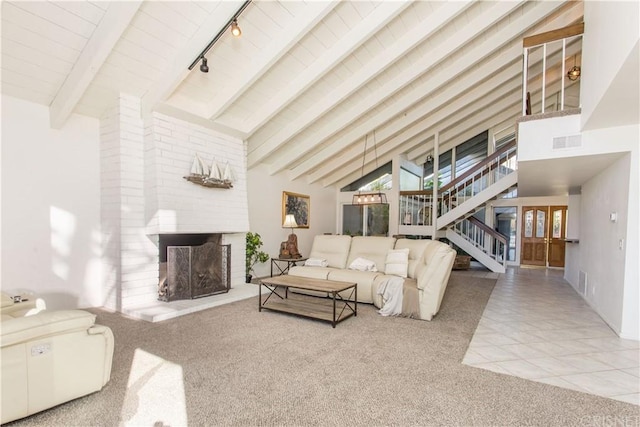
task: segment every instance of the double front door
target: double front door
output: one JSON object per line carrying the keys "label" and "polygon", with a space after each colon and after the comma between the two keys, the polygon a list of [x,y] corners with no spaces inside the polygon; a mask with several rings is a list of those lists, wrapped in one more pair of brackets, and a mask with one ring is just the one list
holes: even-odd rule
{"label": "double front door", "polygon": [[567,206],[528,206],[523,208],[521,242],[521,264],[557,267],[564,267],[565,261],[565,246],[567,215]]}

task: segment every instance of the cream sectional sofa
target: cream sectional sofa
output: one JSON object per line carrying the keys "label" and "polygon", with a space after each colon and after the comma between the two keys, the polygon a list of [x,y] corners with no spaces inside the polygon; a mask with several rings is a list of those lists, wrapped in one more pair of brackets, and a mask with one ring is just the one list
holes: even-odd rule
{"label": "cream sectional sofa", "polygon": [[46,310],[44,302],[31,294],[23,302],[16,302],[7,294],[2,291],[0,310],[0,374],[1,404],[0,423],[6,423],[35,413],[99,390],[110,380],[114,341],[113,333],[108,327],[95,324],[95,314],[81,310]]}
{"label": "cream sectional sofa", "polygon": [[[408,249],[408,258],[407,277],[404,281],[404,291],[405,299],[414,299],[418,307],[411,316],[430,321],[438,311],[445,291],[456,255],[454,250],[442,242],[431,240],[396,239],[392,237],[329,235],[317,235],[314,240],[309,256],[310,260],[324,260],[327,266],[295,266],[290,269],[289,275],[301,277],[351,282],[357,282],[358,302],[372,304],[381,309],[385,302],[382,296],[378,292],[380,283],[388,279],[385,262],[390,250]],[[377,271],[362,271],[349,268],[357,258],[373,261]]]}

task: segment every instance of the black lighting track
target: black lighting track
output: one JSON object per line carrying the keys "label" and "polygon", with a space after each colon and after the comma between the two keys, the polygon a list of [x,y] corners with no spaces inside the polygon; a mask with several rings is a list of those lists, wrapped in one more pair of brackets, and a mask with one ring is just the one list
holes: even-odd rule
{"label": "black lighting track", "polygon": [[217,34],[191,64],[188,68],[188,70],[192,70],[195,66],[207,53],[220,38],[228,29],[231,25],[242,13],[251,2],[251,0],[246,0],[243,4]]}

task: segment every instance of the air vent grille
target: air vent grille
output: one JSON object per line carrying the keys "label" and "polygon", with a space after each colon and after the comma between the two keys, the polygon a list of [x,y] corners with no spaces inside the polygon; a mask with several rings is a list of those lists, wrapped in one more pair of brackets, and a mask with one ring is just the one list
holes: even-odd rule
{"label": "air vent grille", "polygon": [[559,149],[572,148],[581,147],[582,145],[581,139],[581,135],[569,135],[571,136],[553,137],[553,149]]}
{"label": "air vent grille", "polygon": [[587,273],[583,271],[579,271],[579,277],[578,290],[581,294],[586,296],[587,292]]}

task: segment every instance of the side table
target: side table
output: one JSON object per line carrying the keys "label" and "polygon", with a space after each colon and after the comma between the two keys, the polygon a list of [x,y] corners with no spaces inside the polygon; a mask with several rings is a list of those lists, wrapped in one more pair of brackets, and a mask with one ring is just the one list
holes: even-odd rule
{"label": "side table", "polygon": [[[297,263],[306,261],[309,257],[305,257],[301,258],[271,258],[271,277],[274,277],[274,265],[276,268],[276,275],[283,275],[287,274],[291,266],[296,266]],[[283,264],[286,263],[286,266]]]}

